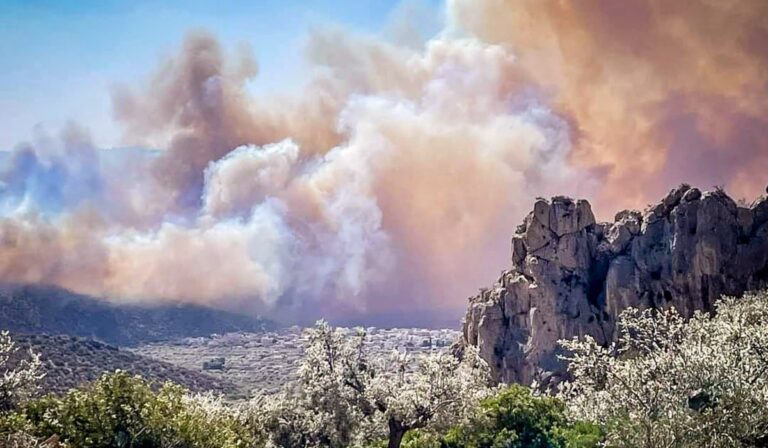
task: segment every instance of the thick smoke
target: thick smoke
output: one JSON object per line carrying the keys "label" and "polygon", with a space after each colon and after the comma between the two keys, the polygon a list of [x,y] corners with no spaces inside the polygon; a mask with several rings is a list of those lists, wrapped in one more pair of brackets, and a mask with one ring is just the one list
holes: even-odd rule
{"label": "thick smoke", "polygon": [[485,41],[501,45],[515,53],[528,79],[550,98],[556,110],[574,125],[574,150],[570,158],[575,166],[591,169],[605,180],[600,197],[606,208],[641,205],[682,180],[704,186],[725,185],[735,195],[751,198],[765,187],[768,162],[768,2],[761,0],[688,1],[644,0],[566,2],[555,0],[451,0],[448,4],[457,27],[462,27]]}
{"label": "thick smoke", "polygon": [[741,195],[754,194],[756,176],[766,171],[765,76],[758,3],[697,8],[631,1],[622,7],[600,8],[599,2],[578,3],[485,0],[478,2],[450,1],[451,26],[420,48],[351,35],[339,29],[313,32],[308,41],[307,58],[312,68],[305,87],[291,95],[253,97],[247,83],[258,80],[256,63],[246,53],[227,54],[210,34],[189,34],[178,55],[168,60],[143,85],[118,89],[114,96],[116,119],[125,126],[125,143],[161,149],[94,149],[85,132],[72,127],[57,139],[46,138],[17,147],[1,178],[0,279],[7,282],[48,283],[115,300],[141,302],[184,301],[265,314],[302,322],[322,316],[336,319],[404,324],[409,312],[422,324],[445,316],[458,317],[466,296],[506,264],[509,248],[503,243],[536,197],[564,193],[598,198],[609,207],[640,206],[660,189],[681,181],[726,185]]}

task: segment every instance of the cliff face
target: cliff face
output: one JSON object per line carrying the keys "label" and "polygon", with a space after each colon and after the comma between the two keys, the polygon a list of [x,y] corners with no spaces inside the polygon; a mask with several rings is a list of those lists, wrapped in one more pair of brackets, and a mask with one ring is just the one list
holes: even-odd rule
{"label": "cliff face", "polygon": [[676,308],[686,316],[697,310],[711,311],[720,295],[740,295],[747,291],[768,286],[768,199],[762,198],[748,207],[738,205],[722,191],[702,192],[684,185],[670,192],[662,201],[643,212],[623,211],[617,214],[614,223],[596,223],[588,201],[557,197],[547,201],[540,198],[512,238],[512,267],[504,272],[494,286],[471,298],[463,329],[463,343],[477,346],[499,381],[529,383],[534,379],[546,384],[562,375],[565,366],[558,358],[558,340],[588,334],[605,344],[613,339],[617,316],[627,307]]}

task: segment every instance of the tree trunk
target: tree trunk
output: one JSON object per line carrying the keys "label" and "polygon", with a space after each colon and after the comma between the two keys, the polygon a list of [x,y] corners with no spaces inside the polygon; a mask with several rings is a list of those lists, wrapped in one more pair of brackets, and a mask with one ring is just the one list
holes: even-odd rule
{"label": "tree trunk", "polygon": [[388,448],[399,448],[406,430],[400,422],[390,419],[389,422],[389,437]]}

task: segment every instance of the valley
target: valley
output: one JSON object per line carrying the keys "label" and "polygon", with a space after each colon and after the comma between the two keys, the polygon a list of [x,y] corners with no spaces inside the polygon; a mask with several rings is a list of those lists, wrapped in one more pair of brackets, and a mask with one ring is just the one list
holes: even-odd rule
{"label": "valley", "polygon": [[[300,327],[292,327],[283,329],[258,333],[236,332],[206,337],[184,338],[168,341],[151,343],[132,348],[131,352],[146,358],[161,360],[186,370],[203,374],[224,382],[236,385],[239,393],[234,396],[240,398],[251,395],[255,392],[270,393],[277,392],[286,383],[294,378],[297,365],[302,357],[307,340]],[[371,358],[388,357],[393,350],[405,351],[411,355],[414,361],[426,354],[445,351],[460,337],[460,331],[451,329],[436,330],[409,328],[383,329],[370,327],[365,329],[368,341],[367,345]],[[344,333],[350,337],[356,334],[355,328],[343,328]],[[217,358],[224,358],[223,365],[218,369]],[[204,369],[203,363],[211,363],[216,367]]]}

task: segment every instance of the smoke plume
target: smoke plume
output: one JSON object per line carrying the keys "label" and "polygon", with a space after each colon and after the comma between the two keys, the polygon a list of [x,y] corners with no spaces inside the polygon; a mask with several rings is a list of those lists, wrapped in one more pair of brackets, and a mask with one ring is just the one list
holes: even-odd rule
{"label": "smoke plume", "polygon": [[527,78],[549,97],[554,110],[574,125],[574,149],[569,159],[574,166],[590,169],[606,182],[598,195],[606,207],[636,206],[659,195],[673,184],[685,181],[703,186],[724,185],[735,195],[750,198],[763,190],[768,170],[768,24],[768,3],[760,0],[691,1],[639,0],[613,1],[591,0],[572,2],[552,0],[450,0],[449,5],[454,22],[486,42],[502,45],[514,52]]}
{"label": "smoke plume", "polygon": [[209,33],[191,32],[177,54],[163,63],[146,81],[114,91],[114,112],[132,149],[97,149],[83,130],[73,126],[56,138],[43,136],[15,148],[0,178],[0,279],[7,282],[48,283],[113,300],[146,303],[162,301],[193,302],[302,322],[322,316],[340,320],[404,324],[410,313],[422,324],[459,316],[466,296],[506,264],[509,248],[504,243],[535,197],[566,193],[593,198],[601,210],[638,207],[676,183],[724,184],[737,195],[752,196],[763,186],[768,166],[766,5],[759,1],[673,3],[653,0],[563,2],[523,0],[453,0],[448,2],[449,25],[422,46],[397,44],[336,29],[314,31],[308,38],[306,57],[312,68],[302,89],[292,94],[252,96],[246,84],[257,78],[257,65],[247,52],[229,53]]}

